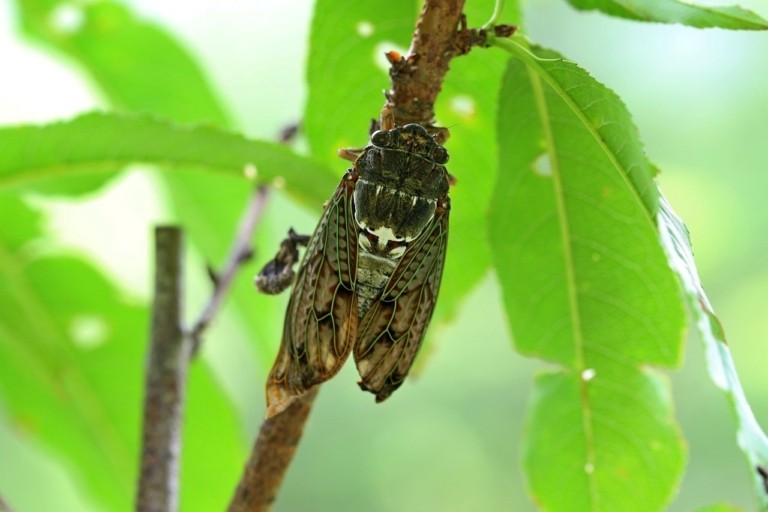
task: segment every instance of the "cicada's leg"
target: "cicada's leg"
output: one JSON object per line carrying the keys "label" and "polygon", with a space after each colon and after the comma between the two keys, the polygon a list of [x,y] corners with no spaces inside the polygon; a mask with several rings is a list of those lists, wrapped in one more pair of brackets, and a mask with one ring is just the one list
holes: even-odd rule
{"label": "cicada's leg", "polygon": [[355,148],[345,148],[337,150],[339,157],[352,162],[355,162],[359,156],[363,151],[363,149]]}
{"label": "cicada's leg", "polygon": [[[338,151],[338,155],[342,158],[351,162],[355,162],[359,156],[364,150],[363,148],[344,148],[339,150]],[[380,124],[378,120],[372,119],[370,123],[369,132],[369,136],[371,135],[380,129]]]}
{"label": "cicada's leg", "polygon": [[443,145],[447,141],[450,135],[449,129],[444,127],[430,127],[429,131],[433,138],[439,145]]}
{"label": "cicada's leg", "polygon": [[288,233],[288,237],[283,240],[280,245],[280,249],[274,259],[267,263],[255,278],[255,285],[260,292],[268,294],[278,294],[290,287],[293,281],[295,274],[293,267],[299,260],[298,246],[307,246],[310,237],[307,235],[299,235],[291,228]]}

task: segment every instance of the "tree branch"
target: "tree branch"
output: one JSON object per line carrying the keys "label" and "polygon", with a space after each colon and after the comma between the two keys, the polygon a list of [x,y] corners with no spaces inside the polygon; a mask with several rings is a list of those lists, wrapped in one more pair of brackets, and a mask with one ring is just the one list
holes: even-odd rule
{"label": "tree branch", "polygon": [[389,52],[388,57],[392,65],[390,71],[392,88],[387,94],[387,107],[392,110],[397,124],[416,123],[431,127],[434,120],[434,105],[449,67],[450,60],[455,56],[454,43],[465,0],[426,0],[415,29],[408,54],[404,57]]}
{"label": "tree branch", "polygon": [[275,498],[286,471],[295,453],[313,402],[320,388],[315,387],[293,403],[283,412],[264,421],[262,425],[243,475],[229,506],[228,512],[260,512],[268,510]]}
{"label": "tree branch", "polygon": [[179,490],[178,478],[181,448],[181,436],[186,378],[190,347],[182,328],[183,268],[183,235],[180,229],[173,227],[158,227],[155,231],[155,282],[150,347],[145,388],[145,395],[141,468],[136,510],[142,512],[172,512],[178,510]]}

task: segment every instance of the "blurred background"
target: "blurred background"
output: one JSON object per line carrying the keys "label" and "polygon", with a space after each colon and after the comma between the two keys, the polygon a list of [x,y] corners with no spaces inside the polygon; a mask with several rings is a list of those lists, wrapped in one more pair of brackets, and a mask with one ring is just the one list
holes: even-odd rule
{"label": "blurred background", "polygon": [[[524,3],[528,33],[536,42],[558,49],[620,95],[632,113],[652,160],[662,169],[661,187],[690,229],[701,277],[726,330],[740,375],[757,418],[768,428],[768,388],[765,384],[765,362],[768,355],[768,34],[635,23],[572,10],[563,0],[531,0]],[[441,327],[424,372],[385,406],[373,407],[371,397],[358,391],[352,366],[324,386],[275,510],[397,511],[533,510],[519,468],[519,443],[532,376],[542,365],[514,354],[502,315],[496,281],[491,275],[469,298],[453,324]],[[194,0],[131,0],[132,10],[170,30],[197,56],[239,127],[250,136],[272,139],[285,125],[299,120],[305,95],[304,68],[312,1]],[[32,198],[49,212],[47,225],[62,248],[93,257],[131,296],[142,302],[149,297],[151,225],[173,218],[151,173],[134,168],[110,184],[103,192],[77,201]],[[736,446],[733,421],[726,400],[708,380],[699,339],[690,336],[684,369],[670,373],[679,420],[689,445],[688,470],[671,510],[684,511],[725,500],[749,510],[755,508],[746,465]],[[13,2],[0,0],[0,125],[47,122],[103,106],[107,103],[79,70],[18,36]],[[100,511],[72,477],[65,461],[27,439],[7,422],[0,405],[0,491],[21,511]],[[263,370],[272,362],[260,360],[241,334],[236,316],[224,315],[208,337],[204,360],[211,365],[243,418],[243,446],[246,450],[263,414]],[[314,226],[315,217],[278,196],[271,203],[267,227],[276,239],[289,224],[306,233]],[[202,272],[191,284],[190,312],[196,313],[208,289]],[[740,4],[768,17],[765,0],[741,0]],[[79,23],[65,11],[61,23]],[[266,256],[245,272],[254,273]],[[191,255],[202,269],[202,255]]]}

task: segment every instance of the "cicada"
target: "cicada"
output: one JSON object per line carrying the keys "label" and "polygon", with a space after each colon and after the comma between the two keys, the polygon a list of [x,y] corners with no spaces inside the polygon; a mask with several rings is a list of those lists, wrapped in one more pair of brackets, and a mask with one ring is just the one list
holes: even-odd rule
{"label": "cicada", "polygon": [[412,365],[434,311],[445,260],[450,206],[448,173],[444,165],[448,160],[447,150],[418,123],[395,127],[383,127],[371,135],[370,142],[359,154],[328,202],[316,229],[309,239],[286,312],[281,348],[267,381],[267,417],[279,413],[310,388],[333,377],[352,352],[361,379],[359,384],[362,389],[375,394],[377,403],[385,400],[402,384]]}

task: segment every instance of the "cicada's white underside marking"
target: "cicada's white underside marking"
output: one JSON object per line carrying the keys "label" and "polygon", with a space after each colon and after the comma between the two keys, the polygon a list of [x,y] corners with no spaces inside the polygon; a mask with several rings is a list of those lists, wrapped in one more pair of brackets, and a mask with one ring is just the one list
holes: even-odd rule
{"label": "cicada's white underside marking", "polygon": [[[383,226],[373,229],[369,228],[365,222],[357,222],[361,230],[358,236],[358,243],[361,250],[359,254],[357,273],[357,280],[355,289],[358,294],[358,309],[360,319],[364,316],[373,301],[379,298],[382,290],[390,278],[407,248],[407,244],[416,237],[402,236],[397,236],[391,227]],[[375,195],[388,194],[411,199],[414,206],[420,198],[393,188],[377,185],[375,189]],[[370,184],[368,180],[358,179],[363,184]],[[430,204],[437,203],[433,200],[427,200]]]}

